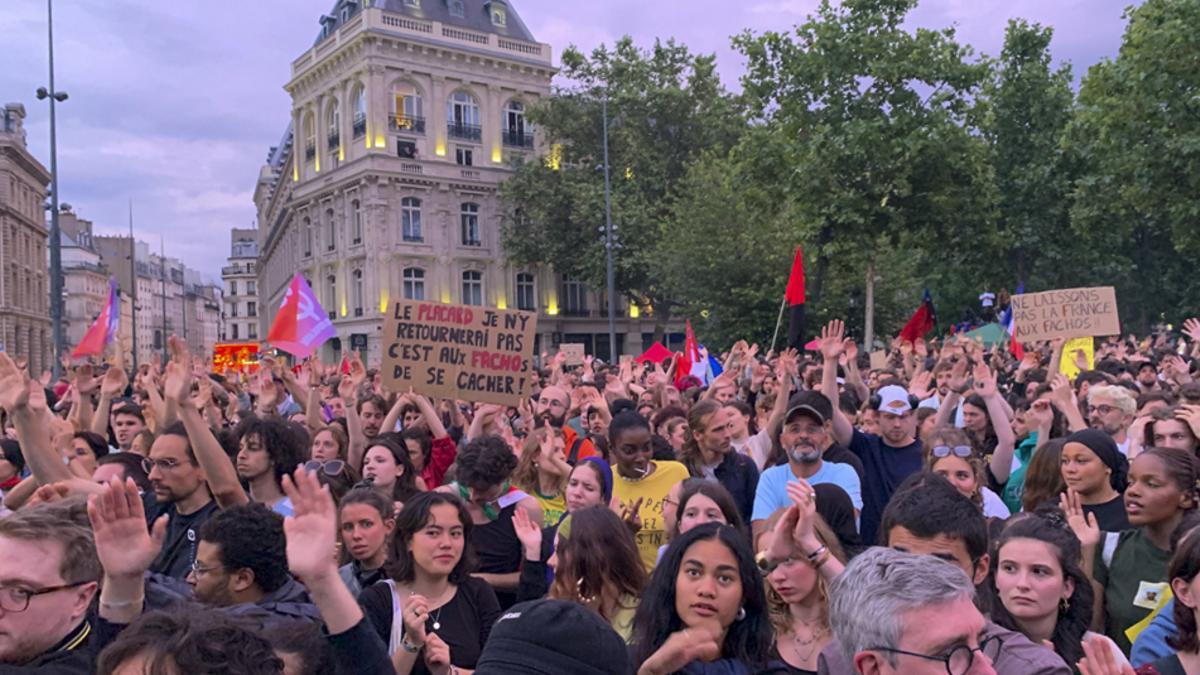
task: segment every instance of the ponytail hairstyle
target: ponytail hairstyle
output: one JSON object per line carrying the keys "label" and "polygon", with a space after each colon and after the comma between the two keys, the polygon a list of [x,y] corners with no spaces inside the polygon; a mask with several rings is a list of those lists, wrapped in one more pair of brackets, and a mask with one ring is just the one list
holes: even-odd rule
{"label": "ponytail hairstyle", "polygon": [[1020,632],[1016,621],[998,596],[994,583],[1000,562],[1000,553],[1006,544],[1016,539],[1030,539],[1046,543],[1054,553],[1064,580],[1071,579],[1074,589],[1065,605],[1060,604],[1056,623],[1050,639],[1056,653],[1068,663],[1077,663],[1084,655],[1081,642],[1089,627],[1094,601],[1093,589],[1088,578],[1080,567],[1081,546],[1062,513],[1057,507],[1047,506],[1035,512],[1022,514],[1010,520],[995,542],[991,558],[989,592],[994,593],[991,616],[994,622],[1006,628]]}

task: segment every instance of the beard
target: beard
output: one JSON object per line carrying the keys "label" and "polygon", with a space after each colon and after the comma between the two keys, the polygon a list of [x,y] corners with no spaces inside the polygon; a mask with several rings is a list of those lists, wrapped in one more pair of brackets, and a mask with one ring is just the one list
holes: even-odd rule
{"label": "beard", "polygon": [[790,449],[787,453],[789,458],[793,461],[803,464],[811,464],[815,463],[821,459],[823,454],[821,450],[811,445],[799,445]]}
{"label": "beard", "polygon": [[559,429],[563,428],[566,422],[566,414],[557,417],[553,415],[548,411],[538,414],[538,420],[544,420],[552,427]]}

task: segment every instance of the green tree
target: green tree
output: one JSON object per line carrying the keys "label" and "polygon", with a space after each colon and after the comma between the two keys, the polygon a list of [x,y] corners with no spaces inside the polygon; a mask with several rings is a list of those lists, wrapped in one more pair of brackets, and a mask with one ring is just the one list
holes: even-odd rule
{"label": "green tree", "polygon": [[1004,252],[1002,264],[993,266],[989,281],[1012,288],[1016,282],[1025,281],[1031,290],[1055,287],[1072,268],[1063,264],[1072,258],[1080,241],[1070,233],[1068,214],[1070,185],[1069,164],[1061,149],[1064,133],[1071,119],[1074,98],[1069,65],[1052,70],[1050,49],[1053,29],[1019,20],[1009,21],[1003,49],[992,79],[984,86],[982,129],[988,145],[997,188],[997,232]]}
{"label": "green tree", "polygon": [[[778,127],[791,168],[784,188],[795,196],[794,237],[816,252],[818,270],[828,268],[829,261],[852,264],[861,278],[878,275],[883,252],[916,253],[934,248],[938,265],[953,265],[977,253],[980,240],[994,246],[993,186],[985,143],[968,128],[974,102],[989,71],[986,62],[970,62],[971,50],[955,41],[953,29],[908,31],[901,25],[916,0],[847,0],[836,6],[823,0],[816,13],[792,33],[741,34],[733,42],[749,61],[743,84],[752,110],[768,124]],[[826,280],[819,271],[812,280],[818,301]]]}
{"label": "green tree", "polygon": [[613,224],[618,228],[619,249],[615,252],[618,292],[653,310],[660,336],[677,303],[674,290],[666,284],[654,255],[690,162],[706,151],[722,152],[733,145],[746,125],[737,100],[722,89],[712,55],[695,55],[674,41],[660,42],[643,52],[626,36],[610,50],[602,46],[587,57],[571,46],[562,53],[563,76],[574,84],[535,105],[529,116],[539,126],[552,150],[547,160],[521,164],[500,191],[507,215],[502,226],[502,241],[510,258],[520,264],[549,264],[561,272],[581,279],[593,288],[605,288],[605,275],[602,100],[607,99]]}
{"label": "green tree", "polygon": [[1200,249],[1200,118],[1200,2],[1192,0],[1150,0],[1127,12],[1128,23],[1118,57],[1095,64],[1081,83],[1077,113],[1069,133],[1069,148],[1081,164],[1081,174],[1076,182],[1071,215],[1074,232],[1106,253],[1106,278],[1117,286],[1125,322],[1143,330],[1153,321],[1193,315],[1200,309],[1197,299],[1200,288],[1192,262]]}

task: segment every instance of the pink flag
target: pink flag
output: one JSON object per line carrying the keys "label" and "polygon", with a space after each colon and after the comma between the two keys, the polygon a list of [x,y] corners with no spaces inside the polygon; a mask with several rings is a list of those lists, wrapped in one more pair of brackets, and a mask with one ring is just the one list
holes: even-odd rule
{"label": "pink flag", "polygon": [[299,358],[306,358],[325,342],[336,335],[335,328],[304,278],[298,272],[290,284],[280,309],[272,325],[267,338],[268,343]]}
{"label": "pink flag", "polygon": [[104,307],[73,352],[71,357],[76,359],[92,355],[98,355],[103,353],[106,346],[112,342],[118,332],[120,315],[118,291],[115,279],[110,278],[110,291],[108,300]]}

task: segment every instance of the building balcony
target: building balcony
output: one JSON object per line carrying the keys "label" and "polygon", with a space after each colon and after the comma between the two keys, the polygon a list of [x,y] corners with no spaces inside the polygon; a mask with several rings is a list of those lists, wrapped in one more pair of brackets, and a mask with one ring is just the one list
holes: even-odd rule
{"label": "building balcony", "polygon": [[226,276],[242,274],[255,274],[256,272],[255,266],[251,264],[244,265],[235,265],[225,266],[221,268],[221,272],[222,276]]}
{"label": "building balcony", "polygon": [[448,130],[448,136],[453,139],[464,140],[479,142],[481,139],[481,126],[454,122],[447,124]]}
{"label": "building balcony", "polygon": [[534,138],[532,133],[525,131],[504,130],[502,133],[502,142],[505,147],[512,147],[530,149],[534,148]]}
{"label": "building balcony", "polygon": [[412,116],[394,114],[389,116],[389,128],[393,131],[404,133],[421,134],[425,134],[425,118]]}
{"label": "building balcony", "polygon": [[586,308],[572,307],[565,307],[559,310],[559,316],[573,318],[590,318],[594,316],[595,312]]}

